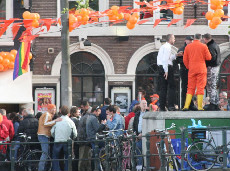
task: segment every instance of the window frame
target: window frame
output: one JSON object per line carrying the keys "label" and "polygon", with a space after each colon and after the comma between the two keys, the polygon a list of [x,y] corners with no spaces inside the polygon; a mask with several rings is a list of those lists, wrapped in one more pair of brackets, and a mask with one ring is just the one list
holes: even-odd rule
{"label": "window frame", "polygon": [[[149,21],[143,24],[144,25],[150,25],[154,24],[156,19],[160,19],[160,10],[154,10],[153,13],[153,17],[151,17],[151,21]],[[181,15],[179,15],[173,14],[173,19],[177,19],[181,18],[183,19],[175,24],[177,26],[181,26],[183,23],[184,17],[184,13]],[[140,2],[140,0],[133,0],[133,7],[135,8],[139,8],[141,7],[134,2]],[[159,25],[167,25],[171,22],[169,21],[162,21],[164,22],[160,22]],[[156,2],[159,3],[161,2]],[[146,19],[148,19],[147,17]]]}
{"label": "window frame", "polygon": [[[11,31],[12,24],[11,24],[6,31],[5,34],[2,35],[0,39],[0,46],[13,46],[14,44],[14,42],[12,38],[13,34],[12,33],[12,29]],[[9,18],[13,18],[13,11],[14,13],[13,8],[14,10],[13,5],[13,0],[5,0],[6,2],[6,20],[11,19]]]}

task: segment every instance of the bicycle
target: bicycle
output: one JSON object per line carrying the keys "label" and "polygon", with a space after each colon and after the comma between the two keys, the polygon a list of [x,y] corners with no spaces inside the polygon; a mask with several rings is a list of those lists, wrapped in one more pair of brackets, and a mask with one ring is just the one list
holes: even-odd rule
{"label": "bicycle", "polygon": [[[190,167],[194,170],[201,170],[205,171],[209,170],[214,167],[213,166],[217,165],[219,166],[224,163],[223,162],[223,156],[224,148],[228,146],[230,146],[230,142],[229,142],[225,145],[217,146],[212,135],[211,131],[208,131],[208,135],[211,137],[208,139],[206,139],[206,129],[192,129],[191,132],[192,143],[188,148],[186,151],[186,158]],[[227,154],[228,156],[229,154],[229,149],[227,148],[228,149]],[[197,139],[199,140],[194,140]]]}
{"label": "bicycle", "polygon": [[[165,170],[169,171],[170,169],[170,165],[173,169],[173,170],[177,171],[179,170],[179,166],[178,161],[175,155],[175,153],[173,147],[171,143],[171,138],[168,131],[169,130],[176,127],[176,126],[173,122],[172,125],[170,127],[163,130],[155,130],[160,133],[161,141],[156,143],[157,150],[159,155],[159,157],[161,160],[161,170]],[[168,146],[166,146],[164,139],[167,138],[168,144]]]}
{"label": "bicycle", "polygon": [[[35,149],[33,151],[28,143],[30,139],[31,141],[31,137],[26,135],[26,134],[19,133],[19,136],[20,140],[24,143],[20,144],[20,148],[18,149],[19,154],[17,156],[17,160],[16,158],[15,164],[16,168],[17,168],[21,171],[22,169],[26,171],[36,171],[38,170],[38,166],[40,159],[41,155],[44,154],[47,156],[46,166],[45,167],[46,171],[50,171],[52,167],[52,164],[51,159],[49,156],[49,155],[42,151]],[[17,145],[18,143],[14,144]]]}

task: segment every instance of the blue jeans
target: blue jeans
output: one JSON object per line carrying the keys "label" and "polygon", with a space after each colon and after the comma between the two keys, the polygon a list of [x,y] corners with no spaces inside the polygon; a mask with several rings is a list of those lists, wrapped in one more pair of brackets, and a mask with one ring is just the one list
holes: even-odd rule
{"label": "blue jeans", "polygon": [[[49,153],[49,145],[48,141],[49,143],[49,138],[43,135],[38,135],[38,139],[41,144],[42,153],[43,152],[45,152],[41,154],[43,155],[41,155],[39,164],[38,171],[44,171],[45,169],[45,162],[46,164],[45,160],[47,160],[47,157]],[[45,143],[46,142],[48,143]]]}
{"label": "blue jeans", "polygon": [[[136,153],[136,155],[142,155],[142,140],[141,139],[136,142],[136,146],[140,151],[137,150]],[[137,163],[135,164],[139,165],[143,165],[142,157],[138,157]]]}
{"label": "blue jeans", "polygon": [[[65,159],[68,159],[68,147],[66,143],[62,143],[64,144],[54,144],[53,147],[53,152],[52,156],[53,160],[58,159],[59,159],[60,152],[62,149],[63,147],[64,155],[65,155]],[[52,170],[55,171],[61,171],[59,163],[59,161],[52,161]],[[68,169],[68,160],[65,160],[64,164],[65,162],[65,165],[64,170],[67,171]]]}

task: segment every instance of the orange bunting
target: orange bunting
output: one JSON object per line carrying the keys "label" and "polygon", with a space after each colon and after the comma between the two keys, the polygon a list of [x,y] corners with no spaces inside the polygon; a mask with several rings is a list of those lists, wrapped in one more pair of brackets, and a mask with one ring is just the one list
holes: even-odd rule
{"label": "orange bunting", "polygon": [[186,28],[192,25],[196,20],[197,19],[187,19],[186,25],[183,27]]}
{"label": "orange bunting", "polygon": [[163,19],[156,19],[154,23],[154,24],[153,28],[157,26]]}
{"label": "orange bunting", "polygon": [[140,25],[145,23],[149,21],[148,19],[144,19],[146,20],[142,20],[136,23]]}
{"label": "orange bunting", "polygon": [[20,28],[23,23],[21,22],[19,23],[14,23],[12,27],[13,39],[14,40],[16,35],[17,35],[18,32]]}
{"label": "orange bunting", "polygon": [[171,25],[176,23],[180,21],[182,19],[172,19],[170,23],[169,22],[168,27],[172,26]]}
{"label": "orange bunting", "polygon": [[42,19],[41,21],[43,22],[42,27],[43,25],[46,26],[47,30],[48,31],[49,31],[52,23],[52,19]]}

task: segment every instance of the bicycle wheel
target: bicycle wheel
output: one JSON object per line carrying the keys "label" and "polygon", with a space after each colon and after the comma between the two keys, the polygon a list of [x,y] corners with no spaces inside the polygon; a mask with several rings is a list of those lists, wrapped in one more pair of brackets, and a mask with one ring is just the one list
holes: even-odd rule
{"label": "bicycle wheel", "polygon": [[[44,154],[47,156],[47,160],[51,160],[51,159],[47,153],[41,151],[33,150],[35,151],[31,151],[26,157],[25,162],[24,160],[24,165],[27,171],[37,171],[38,169],[38,167],[41,155]],[[51,171],[52,166],[52,162],[50,161],[46,161],[45,167],[45,171]]]}
{"label": "bicycle wheel", "polygon": [[105,148],[101,148],[100,153],[99,151],[100,164],[103,170],[107,169],[106,168],[106,155]]}
{"label": "bicycle wheel", "polygon": [[216,161],[217,156],[216,155],[214,147],[209,143],[204,141],[199,141],[201,142],[196,142],[187,148],[186,155],[188,163],[192,169],[197,170],[201,170],[205,171],[211,169],[214,165]]}
{"label": "bicycle wheel", "polygon": [[135,170],[143,170],[144,160],[143,156],[136,156],[138,155],[142,155],[142,154],[141,150],[137,147],[136,148],[134,151],[134,157],[135,155],[134,160],[134,164],[132,160],[131,161],[131,168],[133,165],[136,166]]}

